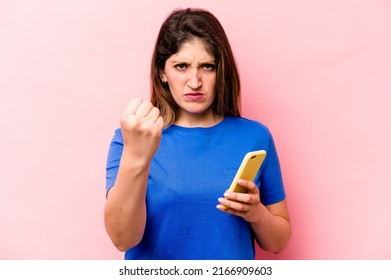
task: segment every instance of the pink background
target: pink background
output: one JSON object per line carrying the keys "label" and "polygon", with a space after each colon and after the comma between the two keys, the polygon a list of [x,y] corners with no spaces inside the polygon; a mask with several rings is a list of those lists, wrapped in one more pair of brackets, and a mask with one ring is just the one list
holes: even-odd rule
{"label": "pink background", "polygon": [[172,8],[192,6],[207,8],[219,18],[229,37],[237,59],[243,86],[243,115],[263,122],[272,130],[279,151],[293,224],[293,237],[288,247],[280,256],[258,252],[258,258],[287,259],[391,259],[391,225],[389,216],[391,212],[391,158],[389,147],[391,140],[391,2],[387,0],[271,1],[122,1],[71,0],[67,1],[38,0],[34,1],[2,0],[0,4],[0,168],[1,172],[0,221],[0,259],[122,259],[122,253],[116,251],[105,232],[103,222],[103,209],[105,201],[105,164],[108,147],[115,128],[119,126],[119,117],[129,99],[136,96],[149,97],[149,64],[155,38],[161,23]]}

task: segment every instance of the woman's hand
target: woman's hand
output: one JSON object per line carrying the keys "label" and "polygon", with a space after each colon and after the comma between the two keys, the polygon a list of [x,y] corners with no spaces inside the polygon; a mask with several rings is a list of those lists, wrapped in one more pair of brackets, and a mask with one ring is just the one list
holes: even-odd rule
{"label": "woman's hand", "polygon": [[224,192],[224,198],[218,198],[219,203],[216,207],[222,211],[241,217],[251,225],[258,245],[265,250],[271,252],[278,253],[285,248],[291,236],[291,228],[286,199],[279,202],[265,206],[260,201],[260,196],[259,191],[254,182],[239,179],[238,184],[248,190],[248,193]]}
{"label": "woman's hand", "polygon": [[132,155],[132,157],[149,162],[156,152],[160,144],[160,140],[162,135],[163,121],[159,109],[153,106],[151,102],[144,101],[140,98],[135,98],[129,102],[122,116],[120,121],[124,143],[124,153],[128,153]]}
{"label": "woman's hand", "polygon": [[[262,219],[260,208],[263,206],[260,202],[260,196],[259,191],[254,182],[246,180],[240,179],[237,183],[249,191],[246,193],[231,192],[227,190],[224,194],[224,198],[219,198],[218,200],[220,204],[216,206],[220,210],[243,218],[248,222],[255,222],[260,219]],[[229,208],[222,207],[224,206]]]}

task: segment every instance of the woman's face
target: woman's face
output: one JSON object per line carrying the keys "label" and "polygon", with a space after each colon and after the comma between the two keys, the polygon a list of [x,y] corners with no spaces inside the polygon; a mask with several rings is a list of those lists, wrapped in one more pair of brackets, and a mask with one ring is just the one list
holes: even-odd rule
{"label": "woman's face", "polygon": [[160,73],[163,82],[167,82],[173,98],[180,108],[179,113],[178,120],[192,120],[201,118],[203,119],[213,117],[213,102],[215,98],[215,84],[216,80],[215,59],[206,49],[202,40],[196,38],[183,44],[177,53],[167,59],[164,70]]}

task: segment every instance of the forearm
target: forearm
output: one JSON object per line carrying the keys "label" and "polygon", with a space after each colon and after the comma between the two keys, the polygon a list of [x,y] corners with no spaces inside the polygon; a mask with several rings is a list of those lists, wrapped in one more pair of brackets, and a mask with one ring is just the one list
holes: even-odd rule
{"label": "forearm", "polygon": [[146,207],[145,202],[147,179],[148,181],[149,165],[139,163],[123,158],[120,165],[116,182],[112,189],[109,191],[104,212],[105,224],[106,229],[113,243],[119,250],[124,251],[138,244],[143,236],[146,220]]}
{"label": "forearm", "polygon": [[273,214],[268,208],[260,204],[259,213],[259,219],[255,221],[250,223],[254,232],[256,240],[258,245],[266,251],[275,253],[279,253],[285,248],[289,241],[291,236],[291,227],[289,217],[285,217],[280,215]]}

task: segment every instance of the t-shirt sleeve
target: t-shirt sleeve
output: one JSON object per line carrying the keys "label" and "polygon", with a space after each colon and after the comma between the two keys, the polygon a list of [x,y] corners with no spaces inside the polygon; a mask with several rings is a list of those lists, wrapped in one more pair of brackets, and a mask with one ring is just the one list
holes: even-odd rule
{"label": "t-shirt sleeve", "polygon": [[109,150],[107,158],[106,171],[106,195],[110,189],[114,186],[117,176],[123,149],[123,141],[122,134],[120,129],[117,129],[114,135],[110,144]]}
{"label": "t-shirt sleeve", "polygon": [[261,202],[266,205],[273,204],[285,199],[286,196],[284,188],[281,170],[278,156],[273,138],[271,134],[270,134],[267,152],[267,155],[264,162],[260,180],[260,192]]}

